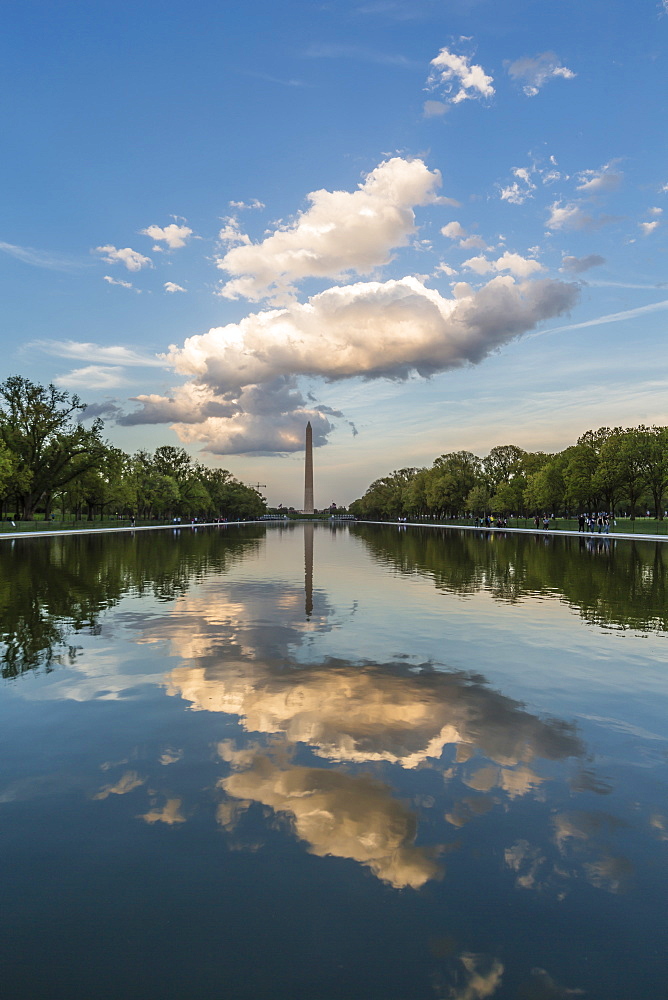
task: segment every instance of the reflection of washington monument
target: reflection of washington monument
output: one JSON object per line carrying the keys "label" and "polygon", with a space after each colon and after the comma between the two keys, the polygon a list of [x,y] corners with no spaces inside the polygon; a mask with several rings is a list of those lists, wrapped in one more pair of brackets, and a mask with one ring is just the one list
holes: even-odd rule
{"label": "reflection of washington monument", "polygon": [[314,525],[311,521],[304,523],[304,550],[305,572],[305,610],[306,618],[310,619],[313,609],[313,543]]}
{"label": "reflection of washington monument", "polygon": [[312,437],[312,429],[310,421],[306,424],[305,449],[305,484],[303,514],[314,514],[313,476]]}

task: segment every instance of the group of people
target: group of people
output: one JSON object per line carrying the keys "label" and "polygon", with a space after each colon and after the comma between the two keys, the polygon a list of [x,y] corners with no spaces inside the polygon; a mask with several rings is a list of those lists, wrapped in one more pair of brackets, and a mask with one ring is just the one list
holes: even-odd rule
{"label": "group of people", "polygon": [[615,523],[613,516],[606,512],[599,512],[595,514],[586,514],[582,513],[578,515],[578,531],[602,534],[609,534],[610,529],[610,525]]}
{"label": "group of people", "polygon": [[498,517],[494,519],[488,515],[481,518],[475,517],[475,526],[488,527],[494,526],[498,528],[509,526],[507,518]]}

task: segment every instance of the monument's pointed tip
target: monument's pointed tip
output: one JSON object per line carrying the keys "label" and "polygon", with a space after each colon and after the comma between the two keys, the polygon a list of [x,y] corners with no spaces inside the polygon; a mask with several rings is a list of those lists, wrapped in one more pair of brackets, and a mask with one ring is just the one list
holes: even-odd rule
{"label": "monument's pointed tip", "polygon": [[311,428],[311,423],[312,422],[308,421],[306,426],[308,427],[306,428]]}

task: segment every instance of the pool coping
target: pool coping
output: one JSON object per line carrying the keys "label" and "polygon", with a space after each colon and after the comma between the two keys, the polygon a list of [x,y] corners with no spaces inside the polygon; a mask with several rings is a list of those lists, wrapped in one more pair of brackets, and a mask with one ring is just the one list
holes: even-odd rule
{"label": "pool coping", "polygon": [[359,520],[353,523],[362,523],[386,525],[391,525],[399,527],[414,527],[441,528],[453,530],[496,533],[513,533],[546,536],[566,536],[588,538],[598,538],[603,540],[618,539],[668,542],[668,534],[659,535],[612,531],[608,534],[589,531],[583,531],[568,529],[523,528],[506,526],[501,527],[480,525],[461,525],[437,523],[401,521],[375,521]]}
{"label": "pool coping", "polygon": [[[608,534],[588,531],[584,532],[570,529],[555,529],[462,525],[423,522],[401,521],[375,521],[359,519],[355,521],[344,522],[350,524],[372,524],[401,527],[417,527],[493,533],[512,533],[545,536],[564,536],[588,538],[634,540],[668,542],[668,533],[664,535],[645,534],[613,531]],[[103,528],[80,528],[8,532],[0,532],[0,539],[7,539],[70,536],[110,533],[161,530],[178,530],[195,529],[203,527],[217,527],[222,528],[232,525],[263,524],[268,525],[285,522],[258,521],[223,521],[137,526],[125,525],[121,527]],[[313,523],[313,521],[290,521],[289,523]]]}

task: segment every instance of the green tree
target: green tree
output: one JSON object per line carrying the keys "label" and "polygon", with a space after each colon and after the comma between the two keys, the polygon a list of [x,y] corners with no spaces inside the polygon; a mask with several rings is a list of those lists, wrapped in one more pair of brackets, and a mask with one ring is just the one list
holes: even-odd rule
{"label": "green tree", "polygon": [[527,507],[535,511],[541,510],[556,512],[563,507],[565,494],[564,471],[567,464],[567,456],[565,451],[554,456],[537,471],[529,475],[524,493],[524,499]]}
{"label": "green tree", "polygon": [[470,491],[466,499],[466,506],[469,511],[478,516],[485,514],[490,509],[490,496],[488,488],[484,482],[478,482]]}
{"label": "green tree", "polygon": [[20,376],[12,376],[0,384],[0,439],[13,456],[15,467],[11,486],[19,504],[22,519],[32,520],[37,506],[51,495],[97,463],[104,447],[101,439],[102,421],[96,420],[89,431],[76,421],[75,414],[85,408],[77,396],[57,389],[52,384],[45,388]]}
{"label": "green tree", "polygon": [[513,444],[493,447],[482,463],[489,488],[493,491],[497,490],[501,483],[510,481],[513,476],[522,471],[522,464],[527,452]]}
{"label": "green tree", "polygon": [[11,481],[15,468],[15,463],[13,455],[2,440],[0,440],[0,497],[5,496],[5,492],[7,487]]}
{"label": "green tree", "polygon": [[158,447],[150,460],[151,464],[160,475],[173,477],[178,483],[182,483],[192,475],[193,471],[191,458],[183,448],[166,445]]}
{"label": "green tree", "polygon": [[150,512],[159,517],[171,516],[178,506],[181,499],[179,487],[174,477],[161,474],[154,470],[149,480],[150,498]]}
{"label": "green tree", "polygon": [[643,453],[644,440],[637,430],[616,428],[610,435],[601,449],[600,464],[598,475],[602,481],[608,480],[617,484],[628,502],[631,520],[635,520],[636,507],[647,485],[647,455]]}
{"label": "green tree", "polygon": [[246,486],[235,479],[230,479],[221,491],[219,514],[232,519],[255,518],[259,517],[266,512],[266,501],[256,489]]}
{"label": "green tree", "polygon": [[614,511],[616,494],[619,484],[616,472],[609,464],[606,468],[601,468],[601,456],[604,445],[613,433],[609,427],[602,427],[596,430],[588,430],[578,438],[576,445],[567,449],[568,459],[564,472],[565,500],[569,506],[592,511],[598,510],[601,505],[601,499],[605,497],[605,505],[608,510]]}
{"label": "green tree", "polygon": [[87,504],[87,520],[94,520],[96,509],[103,518],[105,509],[110,506],[123,510],[133,510],[136,505],[136,490],[132,475],[132,469],[129,456],[120,449],[107,444],[101,455],[97,466],[88,470],[75,480],[72,486],[72,491],[79,501]]}
{"label": "green tree", "polygon": [[431,470],[421,469],[416,474],[404,487],[403,496],[405,507],[411,515],[425,515],[430,509],[427,499],[426,490],[431,472]]}
{"label": "green tree", "polygon": [[463,512],[466,506],[466,499],[472,488],[481,477],[482,469],[481,459],[466,450],[444,454],[435,460],[433,467],[429,474],[425,492],[429,506],[436,511],[454,515]]}
{"label": "green tree", "polygon": [[396,470],[387,476],[377,480],[371,484],[362,498],[353,502],[350,508],[352,513],[359,517],[374,518],[390,518],[399,516],[403,514],[407,498],[407,488],[411,483],[420,470],[416,468],[405,468],[400,470]]}
{"label": "green tree", "polygon": [[512,482],[502,482],[490,500],[490,506],[493,512],[506,515],[519,510],[522,504],[522,494],[518,499],[518,492],[513,480]]}
{"label": "green tree", "polygon": [[639,441],[640,460],[648,489],[652,497],[655,514],[659,520],[663,520],[664,514],[664,499],[668,486],[668,428],[655,426],[651,427],[640,426],[636,431]]}
{"label": "green tree", "polygon": [[180,484],[180,493],[179,512],[188,516],[203,516],[212,510],[212,500],[206,488],[199,478],[192,476]]}

